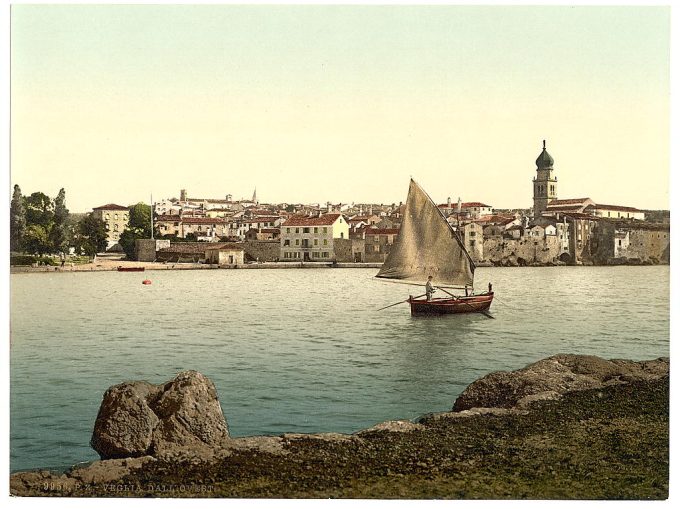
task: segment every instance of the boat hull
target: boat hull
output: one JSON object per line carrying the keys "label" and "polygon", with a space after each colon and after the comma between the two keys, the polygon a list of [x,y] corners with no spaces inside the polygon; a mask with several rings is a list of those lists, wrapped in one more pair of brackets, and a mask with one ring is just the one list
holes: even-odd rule
{"label": "boat hull", "polygon": [[488,310],[492,302],[494,294],[493,292],[489,292],[483,294],[466,297],[452,298],[436,298],[429,301],[425,299],[416,299],[410,296],[408,300],[410,306],[412,315],[438,315],[468,313],[480,312]]}

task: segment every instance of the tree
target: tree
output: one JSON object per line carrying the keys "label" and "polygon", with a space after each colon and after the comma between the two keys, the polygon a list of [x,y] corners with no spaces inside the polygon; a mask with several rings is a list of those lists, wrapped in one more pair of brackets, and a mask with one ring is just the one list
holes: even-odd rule
{"label": "tree", "polygon": [[35,192],[24,199],[24,203],[26,216],[26,221],[27,225],[37,225],[42,227],[45,231],[49,232],[52,226],[54,219],[54,206],[52,201],[48,196],[41,192]]}
{"label": "tree", "polygon": [[130,214],[129,218],[128,229],[140,234],[144,236],[140,238],[151,238],[151,207],[144,203],[140,202],[135,205],[130,207]]}
{"label": "tree", "polygon": [[19,185],[15,185],[10,210],[10,250],[15,251],[20,251],[23,247],[23,240],[26,228],[26,217],[23,197]]}
{"label": "tree", "polygon": [[100,219],[94,216],[93,213],[89,213],[79,221],[77,230],[79,234],[75,240],[77,250],[82,251],[89,257],[93,257],[99,252],[105,251],[107,246],[107,237],[106,224]]}
{"label": "tree", "polygon": [[50,242],[54,251],[59,252],[66,252],[68,240],[67,223],[69,212],[65,205],[65,190],[61,188],[58,195],[54,200],[53,224],[49,234]]}
{"label": "tree", "polygon": [[26,252],[42,255],[51,252],[51,246],[47,229],[40,225],[32,224],[27,226],[24,235],[23,242],[23,246]]}
{"label": "tree", "polygon": [[[119,243],[125,253],[127,258],[132,260],[135,259],[135,241],[138,239],[147,239],[151,238],[151,217],[152,211],[149,205],[140,202],[135,205],[130,207],[130,213],[127,227],[120,236]],[[158,238],[158,230],[154,226],[155,238]]]}

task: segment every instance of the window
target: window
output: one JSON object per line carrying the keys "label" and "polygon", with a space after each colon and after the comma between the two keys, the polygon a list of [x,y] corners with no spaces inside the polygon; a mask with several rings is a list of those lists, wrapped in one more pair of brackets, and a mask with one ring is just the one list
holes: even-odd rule
{"label": "window", "polygon": [[295,231],[295,233],[299,233],[299,228],[296,228]]}
{"label": "window", "polygon": [[319,258],[319,252],[314,252],[313,251],[312,256],[315,258]]}
{"label": "window", "polygon": [[314,246],[318,246],[318,239],[314,239]]}
{"label": "window", "polygon": [[117,220],[118,220],[118,214],[114,214],[114,219]]}
{"label": "window", "polygon": [[299,239],[295,239],[295,245],[298,246],[299,246],[300,242]]}
{"label": "window", "polygon": [[328,229],[327,227],[323,227],[323,230],[322,231],[324,234],[327,233]]}
{"label": "window", "polygon": [[291,233],[291,228],[287,227],[289,228],[286,228],[286,233]]}
{"label": "window", "polygon": [[318,234],[318,227],[314,227],[314,230],[313,230],[315,234]]}
{"label": "window", "polygon": [[326,246],[328,245],[328,241],[327,239],[323,239],[323,245]]}
{"label": "window", "polygon": [[341,239],[344,238],[344,232],[341,232],[340,237]]}
{"label": "window", "polygon": [[328,258],[329,256],[329,252],[325,252],[325,250],[322,254],[323,259],[324,258]]}
{"label": "window", "polygon": [[118,224],[114,224],[113,230],[116,232],[118,231]]}
{"label": "window", "polygon": [[106,214],[105,215],[105,219],[108,219],[106,220],[110,219],[110,215],[108,213]]}

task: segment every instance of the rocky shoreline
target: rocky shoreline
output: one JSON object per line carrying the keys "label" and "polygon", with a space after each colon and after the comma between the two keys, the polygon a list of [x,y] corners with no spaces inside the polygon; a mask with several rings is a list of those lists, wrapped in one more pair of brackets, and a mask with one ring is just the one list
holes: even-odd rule
{"label": "rocky shoreline", "polygon": [[450,412],[425,415],[414,421],[389,421],[350,435],[329,433],[231,438],[212,381],[195,371],[182,372],[173,380],[157,386],[143,382],[126,382],[109,388],[104,397],[90,443],[103,458],[88,465],[75,466],[65,473],[42,471],[23,472],[10,475],[10,493],[15,496],[135,497],[342,498],[537,499],[635,499],[662,500],[668,498],[669,452],[669,358],[646,361],[606,360],[597,357],[561,354],[544,359],[517,371],[492,373],[472,383],[456,400]]}

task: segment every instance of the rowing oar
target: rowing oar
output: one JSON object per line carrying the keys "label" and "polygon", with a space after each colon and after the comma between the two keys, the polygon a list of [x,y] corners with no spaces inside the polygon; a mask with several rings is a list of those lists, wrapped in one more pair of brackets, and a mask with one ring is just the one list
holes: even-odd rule
{"label": "rowing oar", "polygon": [[[403,303],[408,302],[410,298],[402,301],[400,301],[395,303],[376,310],[377,311],[383,310],[397,305]],[[412,298],[416,299],[425,295],[427,294],[423,294]]]}
{"label": "rowing oar", "polygon": [[[482,310],[477,310],[474,312],[478,312],[491,319],[495,319],[496,318],[487,312],[488,311]],[[439,287],[436,288],[440,289],[451,296],[458,300],[458,297],[449,292],[446,289]],[[471,308],[474,309],[471,305],[464,301],[461,301],[461,303],[466,305]]]}

